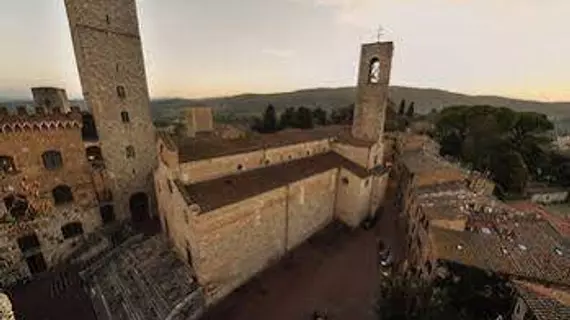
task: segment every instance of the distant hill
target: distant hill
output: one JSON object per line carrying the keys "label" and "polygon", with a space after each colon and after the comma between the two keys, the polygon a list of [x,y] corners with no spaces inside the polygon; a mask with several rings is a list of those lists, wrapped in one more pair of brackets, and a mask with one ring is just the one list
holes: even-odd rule
{"label": "distant hill", "polygon": [[[231,114],[239,117],[261,114],[268,104],[273,104],[279,112],[287,107],[305,106],[310,107],[321,107],[327,110],[335,109],[347,106],[354,102],[355,92],[355,87],[342,87],[340,88],[321,88],[302,90],[292,92],[265,94],[247,94],[225,97],[218,97],[202,99],[153,99],[151,103],[151,111],[155,121],[167,122],[176,119],[183,107],[202,105],[215,107],[216,114]],[[570,118],[570,102],[558,102],[552,103],[514,99],[495,96],[475,96],[434,89],[429,89],[392,86],[390,92],[390,98],[398,105],[401,100],[414,101],[416,112],[421,113],[427,113],[434,109],[438,110],[444,107],[454,105],[488,105],[508,107],[518,111],[533,111],[543,113],[549,116],[559,118]],[[29,101],[18,101],[14,103],[3,101],[3,105],[14,105],[32,103]],[[83,105],[83,101],[72,101],[76,105]]]}
{"label": "distant hill", "polygon": [[[196,105],[205,105],[214,107],[217,113],[232,113],[238,115],[260,114],[270,103],[274,105],[278,111],[290,106],[321,107],[328,110],[344,107],[354,102],[355,92],[355,87],[343,87],[339,88],[322,88],[302,90],[291,92],[267,94],[244,94],[235,96],[200,99],[158,99],[152,101],[152,110],[155,118],[166,119],[176,118],[181,108]],[[549,116],[559,118],[570,118],[570,102],[557,102],[551,103],[507,98],[495,96],[479,96],[462,94],[436,89],[428,89],[393,86],[390,91],[390,97],[397,105],[402,99],[415,102],[415,108],[418,113],[427,113],[434,109],[439,110],[447,106],[456,105],[488,105],[508,107],[518,111],[533,111],[543,113]]]}

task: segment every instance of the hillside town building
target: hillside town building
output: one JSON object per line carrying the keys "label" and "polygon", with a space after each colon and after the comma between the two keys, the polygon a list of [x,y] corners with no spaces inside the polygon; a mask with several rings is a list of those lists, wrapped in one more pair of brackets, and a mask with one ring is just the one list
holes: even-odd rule
{"label": "hillside town building", "polygon": [[[402,209],[402,217],[405,227],[405,258],[399,266],[401,272],[429,279],[445,276],[457,265],[482,271],[506,278],[515,290],[515,304],[500,316],[511,319],[566,319],[570,314],[570,290],[570,253],[567,240],[546,212],[538,210],[520,210],[519,206],[510,206],[494,198],[489,191],[494,187],[483,174],[463,170],[424,149],[410,156],[410,150],[399,156],[394,172],[399,180],[400,193],[399,203]],[[401,138],[402,146],[407,141],[417,141],[421,138]],[[426,174],[430,179],[422,178]]]}
{"label": "hillside town building", "polygon": [[[503,276],[515,287],[517,301],[508,315],[513,319],[568,319],[568,288],[570,284],[570,251],[557,226],[544,214],[519,210],[493,198],[494,184],[486,174],[466,169],[439,156],[439,145],[429,137],[408,132],[384,133],[393,50],[393,42],[366,43],[361,47],[353,123],[305,130],[291,129],[269,134],[258,134],[227,125],[216,124],[210,106],[190,107],[183,116],[184,132],[156,132],[150,114],[149,97],[135,0],[64,0],[87,111],[71,106],[64,89],[45,87],[33,88],[34,112],[23,106],[12,112],[0,107],[0,284],[4,289],[26,281],[47,280],[50,296],[46,302],[66,303],[72,297],[81,296],[71,304],[89,301],[73,319],[197,319],[207,307],[212,306],[295,249],[332,222],[354,229],[373,219],[390,203],[403,226],[402,261],[397,261],[397,272],[434,280],[456,263]],[[537,192],[535,202],[563,201],[568,192],[550,195]],[[0,297],[0,313],[13,317],[9,298],[2,293]],[[70,266],[80,270],[74,274],[59,271]],[[161,233],[151,227],[160,225]],[[387,196],[394,189],[393,199]]]}
{"label": "hillside town building", "polygon": [[[355,119],[353,126],[335,126],[304,130],[287,130],[272,134],[242,136],[233,139],[211,134],[213,130],[211,112],[203,108],[191,108],[187,114],[188,134],[183,138],[160,133],[158,141],[159,166],[155,173],[155,186],[161,223],[180,256],[192,266],[209,302],[215,302],[282,257],[332,221],[339,220],[352,227],[357,227],[364,219],[374,216],[376,211],[383,203],[388,175],[384,165],[383,116],[386,106],[392,48],[392,43],[363,44],[359,73]],[[376,80],[372,68],[380,62],[381,76]],[[201,119],[202,129],[197,124],[196,119]]]}

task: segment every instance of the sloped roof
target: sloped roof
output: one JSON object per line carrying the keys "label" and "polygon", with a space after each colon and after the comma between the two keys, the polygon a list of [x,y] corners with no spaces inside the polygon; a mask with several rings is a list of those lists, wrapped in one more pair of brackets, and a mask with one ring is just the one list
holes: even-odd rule
{"label": "sloped roof", "polygon": [[233,175],[183,186],[188,202],[198,204],[203,212],[207,212],[283,186],[335,168],[345,168],[361,178],[365,178],[373,174],[377,174],[379,169],[368,170],[333,152],[326,153],[266,167],[248,171]]}
{"label": "sloped roof", "polygon": [[350,126],[334,125],[305,130],[299,129],[289,129],[270,134],[266,134],[250,133],[244,137],[233,139],[226,139],[213,135],[205,135],[192,138],[187,137],[183,138],[176,138],[169,134],[165,133],[161,133],[159,137],[167,142],[169,149],[178,151],[181,162],[187,162],[255,151],[266,148],[273,148],[327,139],[335,138],[340,142],[358,146],[368,147],[374,144],[373,142],[359,140],[353,137],[350,132]]}
{"label": "sloped roof", "polygon": [[557,238],[555,233],[548,232],[547,228],[552,228],[546,221],[525,222],[520,222],[511,237],[504,237],[494,232],[487,234],[464,231],[457,231],[434,227],[430,228],[432,240],[435,248],[437,258],[496,272],[541,282],[552,283],[570,286],[570,249],[563,246],[561,239]]}
{"label": "sloped roof", "polygon": [[203,296],[197,282],[192,277],[193,271],[175,255],[165,239],[158,235],[148,238],[140,235],[130,239],[85,271],[83,276],[96,292],[94,296],[94,305],[106,304],[114,319],[123,320],[146,319],[164,319],[174,315],[173,319],[196,319],[200,314],[204,305]]}
{"label": "sloped roof", "polygon": [[537,320],[565,320],[570,319],[570,292],[568,289],[542,286],[538,284],[521,281],[513,281],[514,286],[532,313],[536,316]]}

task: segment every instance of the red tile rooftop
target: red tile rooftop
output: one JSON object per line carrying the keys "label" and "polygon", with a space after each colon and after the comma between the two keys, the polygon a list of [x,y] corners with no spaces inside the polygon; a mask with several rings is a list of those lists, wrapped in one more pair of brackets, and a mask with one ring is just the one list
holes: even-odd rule
{"label": "red tile rooftop", "polygon": [[186,198],[189,203],[195,203],[200,206],[202,212],[210,211],[263,193],[312,176],[330,170],[343,167],[363,179],[376,171],[368,170],[355,164],[339,155],[333,152],[317,155],[259,169],[248,171],[234,175],[183,186],[183,190],[186,194]]}
{"label": "red tile rooftop", "polygon": [[556,233],[548,230],[551,226],[546,222],[536,222],[520,223],[515,227],[511,236],[507,237],[501,236],[492,231],[488,234],[463,231],[457,231],[432,227],[430,231],[437,259],[451,261],[478,268],[533,281],[570,286],[570,250],[564,246]]}
{"label": "red tile rooftop", "polygon": [[522,281],[513,281],[514,286],[520,296],[524,301],[531,311],[537,318],[537,320],[565,320],[570,319],[570,290],[561,288],[551,287],[547,287],[534,283]]}
{"label": "red tile rooftop", "polygon": [[179,152],[180,162],[187,162],[254,151],[266,148],[273,148],[302,143],[335,138],[340,142],[358,146],[369,147],[373,142],[359,140],[351,136],[350,131],[350,126],[346,126],[334,125],[305,130],[299,129],[289,129],[270,134],[260,134],[250,132],[245,138],[231,139],[223,139],[219,137],[211,136],[201,136],[193,138],[176,138],[166,133],[160,133],[159,137],[164,140],[168,148]]}

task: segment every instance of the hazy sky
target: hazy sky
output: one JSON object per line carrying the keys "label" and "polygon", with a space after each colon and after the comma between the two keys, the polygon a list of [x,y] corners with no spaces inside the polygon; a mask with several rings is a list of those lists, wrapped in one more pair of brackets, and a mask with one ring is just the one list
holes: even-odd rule
{"label": "hazy sky", "polygon": [[[285,91],[303,88],[354,85],[360,43],[373,41],[379,23],[387,29],[385,39],[393,40],[396,46],[391,84],[438,88],[474,94],[493,94],[544,100],[570,100],[570,0],[251,0],[137,0],[151,96],[200,97],[240,93]],[[63,0],[0,0],[0,93],[15,96],[29,96],[28,86],[61,86],[67,89],[71,97],[80,97],[80,89]]]}

